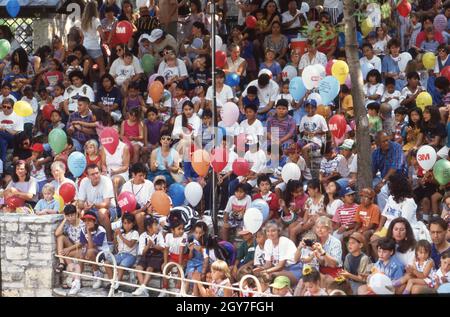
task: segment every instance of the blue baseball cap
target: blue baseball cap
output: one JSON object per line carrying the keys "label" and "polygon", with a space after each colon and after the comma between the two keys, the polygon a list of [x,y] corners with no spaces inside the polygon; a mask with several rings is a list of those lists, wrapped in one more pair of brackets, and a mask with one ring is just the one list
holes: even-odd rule
{"label": "blue baseball cap", "polygon": [[305,104],[305,108],[307,105],[311,105],[312,107],[317,108],[317,104],[316,100],[310,99],[312,100],[307,100]]}
{"label": "blue baseball cap", "polygon": [[350,195],[351,194],[355,194],[355,192],[352,188],[348,186],[349,187],[346,187],[342,193],[342,196]]}

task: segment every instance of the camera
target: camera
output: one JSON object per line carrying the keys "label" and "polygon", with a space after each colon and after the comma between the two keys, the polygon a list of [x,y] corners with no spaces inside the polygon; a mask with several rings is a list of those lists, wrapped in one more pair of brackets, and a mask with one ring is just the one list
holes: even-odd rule
{"label": "camera", "polygon": [[305,239],[303,240],[305,245],[308,247],[312,247],[315,242],[314,240],[310,239]]}
{"label": "camera", "polygon": [[188,243],[190,243],[188,244],[193,243],[194,239],[194,237],[193,236],[189,236],[188,239]]}

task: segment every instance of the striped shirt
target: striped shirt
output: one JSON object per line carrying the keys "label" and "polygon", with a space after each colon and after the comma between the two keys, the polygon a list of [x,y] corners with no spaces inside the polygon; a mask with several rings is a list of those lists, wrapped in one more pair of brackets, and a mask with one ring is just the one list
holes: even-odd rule
{"label": "striped shirt", "polygon": [[378,147],[372,154],[372,171],[374,176],[379,170],[383,179],[391,168],[396,169],[396,172],[407,176],[407,165],[405,157],[401,145],[395,142],[389,141],[389,148],[386,154]]}
{"label": "striped shirt", "polygon": [[340,241],[336,238],[330,235],[329,236],[327,240],[323,246],[324,251],[331,257],[335,259],[337,261],[337,265],[338,267],[342,267],[343,263],[342,262],[342,245]]}
{"label": "striped shirt", "polygon": [[347,205],[345,204],[343,205],[337,209],[335,214],[333,217],[332,221],[339,224],[344,226],[347,225],[352,225],[355,221],[355,216],[358,206],[357,204]]}
{"label": "striped shirt", "polygon": [[278,128],[278,139],[284,138],[285,136],[290,134],[291,135],[291,139],[286,141],[292,141],[292,139],[294,135],[296,127],[296,124],[293,118],[289,115],[284,118],[280,119],[275,115],[276,116],[270,116],[268,120],[267,121],[267,131],[270,132],[272,128]]}

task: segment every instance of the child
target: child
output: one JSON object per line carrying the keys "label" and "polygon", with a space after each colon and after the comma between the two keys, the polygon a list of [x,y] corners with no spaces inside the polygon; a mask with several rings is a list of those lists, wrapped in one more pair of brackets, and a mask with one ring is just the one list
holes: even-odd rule
{"label": "child", "polygon": [[276,104],[277,104],[279,100],[283,99],[287,100],[288,103],[288,107],[289,115],[293,116],[293,111],[295,107],[296,110],[298,105],[297,105],[289,91],[289,80],[284,80],[280,88],[280,92],[276,98],[275,103]]}
{"label": "child", "polygon": [[257,21],[256,24],[256,29],[259,33],[263,33],[266,29],[268,25],[268,21],[267,20],[265,17],[265,13],[263,9],[257,9],[255,12],[255,16]]}
{"label": "child", "polygon": [[448,283],[450,282],[450,251],[448,250],[442,254],[441,259],[441,266],[431,278],[425,280],[430,287],[434,287],[436,289],[443,284]]}
{"label": "child", "polygon": [[415,48],[417,48],[416,42],[417,38],[417,36],[420,32],[422,28],[422,24],[419,20],[419,15],[415,12],[411,12],[410,15],[410,24],[408,28],[407,33],[409,36],[409,40],[408,49]]}
{"label": "child", "polygon": [[2,103],[4,99],[9,98],[13,100],[14,102],[14,104],[17,100],[18,99],[11,94],[12,86],[10,83],[3,83],[1,87],[0,101],[0,105]]}
{"label": "child", "polygon": [[302,240],[300,241],[299,245],[295,254],[294,260],[297,261],[295,262],[300,261],[304,264],[306,264],[317,270],[319,269],[319,263],[317,259],[314,254],[313,246],[316,240],[316,235],[312,233],[308,233],[304,235]]}
{"label": "child", "polygon": [[53,110],[51,113],[50,121],[51,121],[50,125],[48,127],[49,131],[56,128],[63,129],[65,128],[65,124],[63,122],[62,124],[62,119],[61,112],[57,110]]}
{"label": "child", "polygon": [[41,193],[43,187],[47,182],[47,178],[45,172],[45,164],[50,163],[52,160],[51,156],[43,157],[44,149],[43,145],[39,143],[35,143],[31,148],[32,154],[30,160],[31,171],[31,175],[36,181],[38,186],[37,193]]}
{"label": "child", "polygon": [[[116,229],[114,234],[116,247],[117,247],[117,254],[114,255],[116,262],[117,266],[128,268],[132,268],[135,264],[136,260],[138,245],[139,235],[137,231],[137,227],[135,218],[134,214],[129,213],[125,213],[122,217],[122,229]],[[111,267],[105,266],[105,270],[110,280],[113,276],[113,271]],[[117,280],[121,281],[123,277],[124,271],[123,269],[117,269]],[[119,287],[119,283],[115,282],[113,287],[116,291]],[[107,261],[111,264],[113,261]]]}
{"label": "child", "polygon": [[33,111],[31,115],[28,116],[23,118],[24,126],[24,131],[31,137],[33,129],[33,126],[37,125],[36,124],[36,120],[37,114],[39,107],[36,97],[34,97],[34,93],[32,88],[30,85],[26,85],[23,89],[23,96],[21,100],[26,102],[29,103]]}
{"label": "child", "polygon": [[146,113],[146,118],[144,121],[144,128],[146,133],[146,137],[144,139],[144,144],[147,151],[151,153],[151,151],[159,146],[159,142],[161,135],[161,130],[163,126],[163,122],[158,118],[158,110],[154,107],[149,107]]}
{"label": "child", "polygon": [[194,83],[196,86],[201,85],[210,85],[211,81],[211,71],[208,71],[209,67],[210,66],[206,64],[208,59],[205,55],[201,55],[194,61],[194,65],[196,65],[195,69],[193,72],[193,79]]}
{"label": "child", "polygon": [[[406,139],[403,140],[407,143],[403,146],[403,151],[405,151],[407,157],[412,150],[417,150],[422,145],[423,139],[423,117],[422,110],[417,107],[410,110],[409,114],[409,118],[408,122],[406,126]],[[401,119],[399,116],[399,122]]]}
{"label": "child", "polygon": [[55,87],[58,82],[62,82],[64,78],[63,75],[61,63],[56,59],[51,59],[48,65],[47,71],[43,74],[43,79],[47,89],[51,94],[53,92]]}
{"label": "child", "polygon": [[374,268],[372,269],[372,273],[378,272],[383,273],[391,279],[395,284],[395,281],[403,277],[404,270],[404,266],[397,258],[393,256],[395,252],[396,245],[394,240],[390,238],[385,237],[380,239],[377,246],[378,250],[378,261],[374,264]]}
{"label": "child", "polygon": [[[154,106],[158,111],[160,116],[160,119],[164,122],[168,120],[171,116],[172,102],[172,95],[168,90],[164,89],[163,96],[159,102],[154,102],[149,93],[146,102],[146,104]],[[164,85],[165,81],[163,76],[157,76],[154,80],[160,82]],[[149,83],[148,87],[149,89],[151,85]]]}
{"label": "child", "polygon": [[401,95],[400,91],[399,91],[394,88],[396,88],[395,83],[396,85],[395,79],[391,77],[387,77],[385,80],[385,88],[386,88],[381,98],[381,103],[389,103],[392,107],[394,111],[399,105]]}
{"label": "child", "polygon": [[[231,287],[231,277],[230,270],[227,263],[221,260],[217,260],[211,264],[211,279],[210,283],[216,284],[206,289],[202,283],[198,282],[196,284],[194,287],[194,296],[209,297],[232,297],[232,290],[223,288],[222,286]],[[200,281],[200,273],[196,272],[193,277],[194,280]]]}
{"label": "child", "polygon": [[274,193],[270,191],[271,186],[272,184],[270,178],[264,174],[257,177],[257,185],[260,193],[254,195],[252,199],[254,200],[258,199],[262,199],[268,204],[269,208],[269,215],[268,220],[279,218],[279,212],[278,214],[279,206],[279,200],[278,196]]}
{"label": "child", "polygon": [[366,97],[365,104],[366,106],[371,103],[375,102],[379,103],[382,96],[384,92],[384,86],[382,83],[381,75],[379,71],[375,69],[371,69],[368,73],[366,77],[367,82],[364,86],[364,93]]}
{"label": "child", "polygon": [[420,47],[420,51],[425,53],[426,52],[432,52],[433,54],[438,51],[437,50],[438,47],[440,43],[435,39],[435,31],[433,27],[430,27],[426,28],[425,32],[426,40],[421,43]]}
{"label": "child", "polygon": [[256,243],[253,234],[244,227],[242,231],[237,233],[242,237],[243,241],[237,249],[237,253],[235,261],[231,269],[231,273],[234,278],[238,277],[239,272],[243,270],[248,267],[253,268],[254,255]]}
{"label": "child", "polygon": [[401,94],[400,101],[400,105],[405,107],[409,110],[417,106],[415,101],[417,97],[424,89],[420,85],[420,75],[416,72],[410,72],[406,74],[407,82],[407,86],[402,89]]}
{"label": "child", "polygon": [[320,288],[321,277],[319,272],[315,269],[310,267],[309,265],[305,265],[303,268],[303,273],[302,280],[305,290],[303,296],[327,296],[326,290],[322,288]]}
{"label": "child", "polygon": [[[91,139],[86,142],[84,146],[84,152],[87,164],[86,163],[87,166],[93,164],[95,164],[101,168],[101,157],[99,151],[99,146],[97,141],[93,139]],[[81,180],[87,177],[87,171],[85,170],[81,176],[79,178],[79,182],[80,184]]]}
{"label": "child", "polygon": [[173,91],[172,106],[172,113],[176,116],[177,116],[182,113],[183,104],[187,101],[189,101],[189,99],[186,95],[186,91],[182,83],[181,82],[177,82],[175,87]]}
{"label": "child", "polygon": [[140,119],[140,113],[139,108],[132,108],[128,113],[128,119],[123,121],[121,125],[120,131],[120,135],[121,139],[127,138],[131,143],[133,149],[132,158],[132,164],[138,163],[140,156],[140,150],[144,145],[143,140],[144,142],[144,127],[142,122]]}
{"label": "child", "polygon": [[392,106],[388,103],[384,103],[380,105],[380,108],[379,115],[382,120],[382,127],[385,132],[389,135],[394,135],[395,131],[395,121],[393,117],[393,115]]}
{"label": "child", "polygon": [[11,67],[11,73],[5,77],[3,82],[11,85],[11,95],[13,95],[18,101],[21,97],[21,90],[27,79],[26,75],[20,73],[20,66],[17,64],[13,63]]}
{"label": "child", "polygon": [[284,297],[290,297],[292,296],[291,287],[291,283],[289,278],[285,276],[277,276],[272,284],[270,284],[270,287],[272,287],[272,294],[277,296]]}
{"label": "child", "polygon": [[63,83],[59,82],[54,87],[53,94],[54,96],[52,100],[52,104],[56,110],[61,111],[63,108],[64,96],[65,88]]}
{"label": "child", "polygon": [[83,72],[83,69],[81,65],[80,67],[80,59],[75,55],[69,55],[66,60],[67,65],[69,65],[67,68],[66,72],[66,76],[69,76],[70,73],[77,70]]}
{"label": "child", "polygon": [[405,120],[407,114],[407,110],[405,107],[401,106],[394,111],[395,116],[394,137],[394,141],[402,145],[404,140],[406,139],[406,131],[407,123]]}
{"label": "child", "polygon": [[212,114],[211,110],[207,109],[203,111],[202,116],[202,122],[201,131],[200,136],[201,134],[202,145],[203,149],[209,151],[212,149],[213,145],[213,135],[212,118]]}
{"label": "child", "polygon": [[115,69],[116,70],[115,72],[111,74],[114,78],[116,83],[119,87],[122,87],[122,92],[126,92],[129,84],[134,76],[136,75],[133,64],[133,56],[130,52],[126,51],[124,53],[123,59],[124,63]]}
{"label": "child", "polygon": [[[288,114],[289,102],[285,99],[279,99],[276,104],[276,112],[274,116],[270,116],[267,122],[267,136],[268,140],[276,143],[280,144],[282,149],[287,149],[294,141],[295,134],[296,130],[296,125],[294,119]],[[271,133],[274,128],[276,135]]]}
{"label": "child", "polygon": [[[204,249],[206,248],[207,239],[208,235],[208,227],[205,222],[200,221],[195,224],[193,228],[194,233],[188,240],[189,256],[185,271],[187,278],[192,279],[193,273],[197,272],[201,273],[204,278],[208,269],[208,259],[205,255]],[[189,289],[189,282],[186,285],[186,293]]]}
{"label": "child", "polygon": [[273,78],[276,82],[280,82],[281,80],[281,67],[279,63],[275,60],[276,54],[275,50],[273,48],[269,47],[268,47],[265,52],[265,58],[264,62],[260,64],[260,70],[263,69],[268,69],[272,72]]}
{"label": "child", "polygon": [[248,86],[246,90],[247,94],[245,97],[242,97],[242,106],[241,110],[244,114],[245,112],[245,107],[252,104],[258,106],[256,107],[258,110],[260,103],[258,96],[258,91],[257,87],[252,85],[253,86]]}
{"label": "child", "polygon": [[339,94],[339,99],[341,103],[342,107],[342,111],[347,121],[350,121],[354,119],[353,100],[350,89],[345,85],[341,85],[341,88]]}
{"label": "child", "polygon": [[208,85],[202,84],[198,84],[194,89],[194,95],[192,99],[191,100],[194,105],[195,112],[197,112],[199,116],[201,116],[207,104],[206,98],[206,94],[208,87]]}
{"label": "child", "polygon": [[358,206],[358,205],[354,203],[355,199],[355,191],[349,187],[344,189],[343,198],[344,205],[343,205],[337,209],[335,214],[332,219],[335,231],[333,235],[340,240],[346,239],[354,231],[353,229],[355,226],[355,216]]}
{"label": "child", "polygon": [[375,139],[375,135],[380,131],[383,129],[382,126],[382,121],[379,115],[380,104],[376,102],[372,102],[367,105],[368,114],[369,130],[369,134],[373,140]]}
{"label": "child", "polygon": [[53,185],[49,184],[45,184],[42,189],[42,193],[44,198],[39,200],[34,209],[36,214],[37,215],[56,214],[60,211],[60,206],[58,201],[54,199],[55,189]]}
{"label": "child", "polygon": [[128,86],[126,96],[123,100],[123,118],[127,118],[127,113],[129,113],[132,109],[137,108],[144,112],[145,113],[147,109],[143,98],[140,94],[139,89],[139,85],[135,82],[131,82]]}
{"label": "child", "polygon": [[368,275],[370,274],[371,262],[370,258],[365,254],[362,251],[367,241],[361,233],[357,232],[353,232],[350,236],[347,245],[348,253],[345,258],[344,263],[344,270],[340,271],[340,276],[344,277],[345,279],[349,280],[350,284],[353,294],[357,294],[358,288],[364,284]]}
{"label": "child", "polygon": [[299,181],[295,180],[289,180],[286,186],[286,190],[285,192],[284,199],[280,199],[279,202],[281,214],[280,213],[281,222],[283,225],[288,227],[289,236],[292,241],[297,241],[297,236],[301,231],[302,226],[303,222],[296,221],[303,216],[304,212],[304,207],[308,197],[304,192],[303,187]]}
{"label": "child", "polygon": [[264,230],[259,230],[256,234],[256,244],[253,263],[254,268],[263,267],[265,264],[265,259],[264,255],[265,255],[264,249],[264,245],[266,240],[266,235]]}
{"label": "child", "polygon": [[234,195],[230,197],[230,198],[224,211],[223,225],[222,232],[222,239],[226,241],[230,241],[230,229],[234,230],[242,228],[243,224],[243,217],[246,209],[250,207],[251,203],[251,196],[247,195],[245,189],[244,184],[240,183],[235,187]]}
{"label": "child", "polygon": [[[164,238],[157,220],[154,216],[147,215],[144,220],[145,232],[140,235],[139,240],[139,246],[138,253],[141,257],[137,265],[136,269],[141,271],[154,272],[160,272],[162,269],[162,265],[164,261],[164,257],[163,253],[165,246]],[[140,272],[137,272],[137,277],[140,287],[133,292],[132,295],[137,296],[148,295],[147,289],[145,288],[152,276],[148,274],[144,274]]]}

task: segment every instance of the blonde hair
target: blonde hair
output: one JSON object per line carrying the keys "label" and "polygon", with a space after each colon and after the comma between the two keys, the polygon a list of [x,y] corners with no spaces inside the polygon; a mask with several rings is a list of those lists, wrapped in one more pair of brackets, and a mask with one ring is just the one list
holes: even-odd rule
{"label": "blonde hair", "polygon": [[85,7],[81,20],[81,29],[85,31],[89,30],[92,26],[92,21],[93,17],[98,18],[98,14],[97,3],[96,1],[89,1]]}
{"label": "blonde hair", "polygon": [[86,155],[86,151],[88,147],[88,146],[93,145],[95,148],[96,153],[98,154],[99,148],[98,142],[96,140],[92,139],[91,139],[87,141],[84,146],[85,153]]}
{"label": "blonde hair", "polygon": [[217,271],[222,272],[225,276],[226,278],[231,279],[231,273],[228,265],[225,261],[221,260],[216,260],[216,261],[212,263],[211,268],[212,271]]}
{"label": "blonde hair", "polygon": [[53,194],[55,194],[56,189],[55,188],[52,184],[48,183],[44,185],[42,189],[42,193],[44,193],[44,191],[48,191]]}

